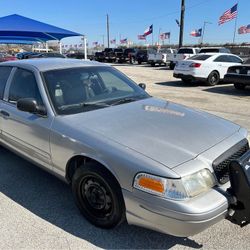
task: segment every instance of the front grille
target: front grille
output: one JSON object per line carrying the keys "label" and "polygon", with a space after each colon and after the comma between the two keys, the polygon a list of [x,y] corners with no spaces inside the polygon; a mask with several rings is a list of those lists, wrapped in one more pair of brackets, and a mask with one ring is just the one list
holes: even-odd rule
{"label": "front grille", "polygon": [[229,168],[230,162],[239,158],[248,151],[249,147],[248,141],[246,140],[244,140],[234,146],[219,157],[213,162],[213,168],[217,179],[220,184],[225,184],[229,179]]}

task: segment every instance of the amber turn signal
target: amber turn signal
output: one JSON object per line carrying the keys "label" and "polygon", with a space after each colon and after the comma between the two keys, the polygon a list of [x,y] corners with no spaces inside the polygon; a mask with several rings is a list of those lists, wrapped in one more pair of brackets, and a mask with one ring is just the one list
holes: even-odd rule
{"label": "amber turn signal", "polygon": [[151,178],[147,176],[141,176],[139,179],[138,184],[139,186],[144,188],[147,189],[160,193],[164,193],[165,189],[164,188],[164,184],[159,180]]}

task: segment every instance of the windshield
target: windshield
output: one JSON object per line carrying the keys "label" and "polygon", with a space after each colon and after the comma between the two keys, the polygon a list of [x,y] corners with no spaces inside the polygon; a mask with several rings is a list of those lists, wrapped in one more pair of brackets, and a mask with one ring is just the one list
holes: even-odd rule
{"label": "windshield", "polygon": [[112,67],[108,67],[102,66],[96,67],[92,67],[72,68],[43,72],[44,80],[54,108],[58,114],[72,114],[89,111],[94,109],[106,107],[147,98],[150,96],[130,79]]}
{"label": "windshield", "polygon": [[184,49],[179,49],[178,52],[178,54],[193,54],[193,49],[183,48]]}
{"label": "windshield", "polygon": [[193,60],[204,61],[211,57],[213,55],[209,55],[205,54],[206,55],[196,55],[189,58],[189,60]]}

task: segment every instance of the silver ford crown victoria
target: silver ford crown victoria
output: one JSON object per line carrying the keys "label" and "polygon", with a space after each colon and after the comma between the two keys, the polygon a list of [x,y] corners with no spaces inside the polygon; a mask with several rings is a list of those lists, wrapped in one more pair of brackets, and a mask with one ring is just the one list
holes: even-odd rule
{"label": "silver ford crown victoria", "polygon": [[67,59],[33,59],[29,60],[1,63],[0,68],[0,140],[3,145],[66,181],[71,185],[76,204],[85,218],[98,227],[111,228],[126,220],[130,224],[137,225],[177,236],[188,236],[198,233],[224,218],[231,216],[236,211],[229,207],[232,199],[227,190],[231,182],[229,167],[231,161],[249,153],[246,129],[220,118],[201,111],[152,97],[144,91],[145,85],[138,85],[111,66],[93,62]]}

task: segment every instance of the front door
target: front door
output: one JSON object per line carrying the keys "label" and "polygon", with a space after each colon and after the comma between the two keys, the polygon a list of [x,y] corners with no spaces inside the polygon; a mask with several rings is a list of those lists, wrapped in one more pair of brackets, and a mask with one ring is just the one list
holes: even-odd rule
{"label": "front door", "polygon": [[9,146],[38,163],[46,167],[51,169],[50,144],[49,145],[50,133],[50,129],[52,121],[52,117],[42,117],[38,115],[18,110],[16,105],[18,100],[24,98],[34,98],[39,105],[44,105],[37,83],[34,73],[25,69],[16,68],[14,74],[7,91],[6,99],[2,104],[1,110],[2,122],[2,137],[4,142]]}

